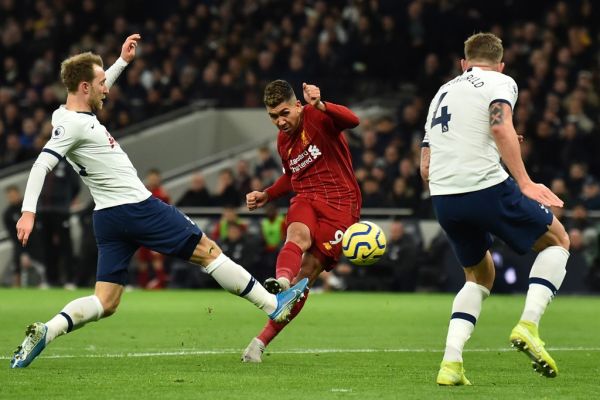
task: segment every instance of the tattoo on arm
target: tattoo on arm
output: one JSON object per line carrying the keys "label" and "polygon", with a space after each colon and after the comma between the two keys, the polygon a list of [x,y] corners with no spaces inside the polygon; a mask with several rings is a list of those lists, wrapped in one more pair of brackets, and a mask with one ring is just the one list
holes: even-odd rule
{"label": "tattoo on arm", "polygon": [[504,123],[504,115],[503,104],[498,102],[497,102],[490,105],[489,112],[490,122],[490,126],[501,125]]}

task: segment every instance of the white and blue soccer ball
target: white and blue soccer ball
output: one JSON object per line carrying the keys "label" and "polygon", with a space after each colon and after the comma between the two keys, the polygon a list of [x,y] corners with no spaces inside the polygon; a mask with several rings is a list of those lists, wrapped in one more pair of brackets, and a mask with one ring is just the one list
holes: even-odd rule
{"label": "white and blue soccer ball", "polygon": [[342,239],[342,250],[345,257],[353,264],[361,266],[371,265],[377,262],[385,252],[386,248],[386,240],[385,235],[381,228],[375,223],[368,221],[360,221],[350,226],[345,232]]}

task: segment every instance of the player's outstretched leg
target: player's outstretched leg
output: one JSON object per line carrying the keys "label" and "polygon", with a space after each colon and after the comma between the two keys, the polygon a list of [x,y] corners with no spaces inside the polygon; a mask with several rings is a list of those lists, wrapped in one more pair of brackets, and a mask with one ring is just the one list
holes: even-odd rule
{"label": "player's outstretched leg", "polygon": [[222,287],[231,293],[247,299],[260,309],[266,312],[270,319],[281,322],[288,318],[292,308],[297,301],[301,298],[308,284],[308,279],[299,281],[296,285],[287,290],[275,295],[268,292],[265,289],[247,270],[233,261],[222,252],[206,266],[206,272],[210,274]]}
{"label": "player's outstretched leg", "polygon": [[272,320],[268,321],[261,332],[257,337],[253,338],[243,353],[241,359],[244,362],[250,362],[257,363],[262,362],[262,355],[266,347],[301,311],[307,299],[309,292],[307,291],[304,297],[294,305],[287,321],[280,322],[276,322]]}
{"label": "player's outstretched leg", "polygon": [[[538,253],[531,270],[529,280],[529,286],[524,309],[521,319],[511,332],[509,339],[513,347],[524,353],[531,359],[533,368],[537,372],[546,377],[556,377],[559,372],[555,361],[544,348],[545,343],[539,338],[538,327],[541,318],[548,304],[552,301],[566,274],[566,265],[569,255],[565,247],[559,246],[550,246]],[[568,243],[564,243],[567,248]]]}
{"label": "player's outstretched leg", "polygon": [[[294,305],[288,318],[282,322],[269,320],[258,336],[253,338],[243,353],[241,358],[243,362],[261,362],[263,353],[265,349],[269,344],[301,311],[307,299],[309,293],[307,289],[304,297]],[[324,269],[317,257],[310,253],[305,253],[303,260],[301,270],[298,274],[295,280],[300,282],[308,278],[309,280],[309,286],[313,284]]]}
{"label": "player's outstretched leg", "polygon": [[23,368],[28,366],[44,349],[49,343],[57,337],[82,327],[85,323],[98,320],[104,315],[104,309],[98,297],[94,295],[77,299],[67,304],[61,312],[45,324],[41,322],[37,322],[28,326],[25,333],[26,336],[22,344],[18,346],[10,362],[10,368]]}

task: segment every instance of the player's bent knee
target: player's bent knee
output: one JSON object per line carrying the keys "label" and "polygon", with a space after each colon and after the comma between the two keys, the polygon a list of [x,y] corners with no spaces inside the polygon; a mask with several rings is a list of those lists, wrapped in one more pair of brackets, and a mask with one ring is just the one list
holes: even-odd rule
{"label": "player's bent knee", "polygon": [[116,313],[118,307],[120,303],[120,299],[114,300],[108,300],[100,298],[100,301],[104,310],[103,315],[102,313],[102,318],[106,318]]}
{"label": "player's bent knee", "polygon": [[287,229],[287,235],[286,242],[292,242],[299,246],[303,251],[308,250],[312,244],[311,233],[308,227],[302,223],[297,222],[293,222]]}
{"label": "player's bent knee", "polygon": [[570,248],[570,239],[568,235],[568,233],[564,232],[564,235],[560,235],[559,241],[559,245],[567,250],[571,249]]}
{"label": "player's bent knee", "polygon": [[222,252],[221,248],[212,240],[205,235],[203,235],[193,252],[192,256],[189,261],[193,263],[198,264],[204,267],[208,266],[211,262],[215,260]]}
{"label": "player's bent knee", "polygon": [[310,247],[312,243],[311,241],[310,234],[306,235],[303,233],[297,233],[290,235],[288,234],[287,240],[286,241],[294,243],[304,251],[308,250]]}
{"label": "player's bent knee", "polygon": [[466,280],[474,282],[478,284],[485,287],[489,290],[492,289],[495,278],[495,267],[491,255],[489,251],[487,251],[482,260],[478,264],[468,267],[464,268],[465,276]]}
{"label": "player's bent knee", "polygon": [[550,229],[535,243],[534,248],[538,252],[543,250],[548,247],[553,246],[559,246],[569,250],[570,246],[570,240],[569,236],[564,227],[560,222],[556,221],[550,226]]}

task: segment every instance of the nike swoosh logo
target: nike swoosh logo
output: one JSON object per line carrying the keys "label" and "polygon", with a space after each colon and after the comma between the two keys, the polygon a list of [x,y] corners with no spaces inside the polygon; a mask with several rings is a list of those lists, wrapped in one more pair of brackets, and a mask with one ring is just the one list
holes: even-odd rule
{"label": "nike swoosh logo", "polygon": [[368,253],[364,254],[363,254],[362,258],[365,259],[369,258],[375,251],[377,249],[374,249]]}

